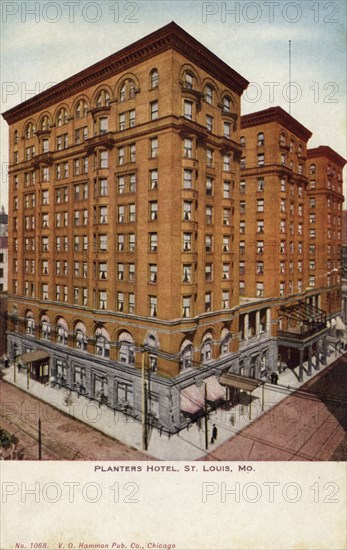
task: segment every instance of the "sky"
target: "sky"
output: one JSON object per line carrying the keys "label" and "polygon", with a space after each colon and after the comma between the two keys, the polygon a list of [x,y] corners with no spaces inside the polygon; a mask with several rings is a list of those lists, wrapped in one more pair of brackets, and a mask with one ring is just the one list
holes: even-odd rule
{"label": "sky", "polygon": [[[0,2],[1,16],[1,113],[137,40],[171,21],[177,23],[250,82],[242,100],[242,115],[277,105],[289,112],[289,41],[291,41],[291,55],[292,63],[291,114],[313,133],[308,147],[328,145],[346,159],[346,0],[302,0],[218,1],[152,0],[120,1],[99,0],[9,1]],[[7,206],[8,126],[1,116],[1,171],[0,204]]]}

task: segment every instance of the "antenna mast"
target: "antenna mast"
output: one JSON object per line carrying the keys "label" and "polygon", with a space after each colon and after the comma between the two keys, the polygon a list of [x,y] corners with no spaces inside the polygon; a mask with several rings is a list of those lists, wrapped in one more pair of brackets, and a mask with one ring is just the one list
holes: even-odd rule
{"label": "antenna mast", "polygon": [[291,114],[291,40],[289,40],[289,114]]}

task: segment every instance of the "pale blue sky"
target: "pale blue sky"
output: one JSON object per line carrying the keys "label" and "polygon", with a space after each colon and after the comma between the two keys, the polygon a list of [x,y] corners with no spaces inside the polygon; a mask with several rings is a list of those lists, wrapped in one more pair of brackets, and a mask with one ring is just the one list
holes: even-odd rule
{"label": "pale blue sky", "polygon": [[[292,80],[297,83],[298,101],[292,104],[291,114],[314,133],[308,146],[329,145],[346,159],[346,2],[342,0],[327,1],[302,0],[295,2],[287,0],[235,1],[220,2],[143,0],[133,2],[75,0],[51,1],[40,2],[1,2],[1,70],[2,86],[1,113],[33,95],[32,90],[41,91],[51,83],[55,83],[98,61],[173,20],[247,79],[257,84],[252,85],[242,101],[243,114],[278,105],[288,110],[288,103],[284,98],[288,81],[288,41],[292,40]],[[7,123],[1,122],[1,183],[0,204],[7,204]],[[269,94],[273,86],[274,98]],[[36,3],[36,13],[32,12]]]}

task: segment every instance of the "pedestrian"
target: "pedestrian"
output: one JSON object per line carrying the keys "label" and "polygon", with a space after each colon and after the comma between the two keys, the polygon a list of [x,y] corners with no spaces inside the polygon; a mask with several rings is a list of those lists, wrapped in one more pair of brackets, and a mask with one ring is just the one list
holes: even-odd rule
{"label": "pedestrian", "polygon": [[216,439],[217,441],[218,432],[217,428],[215,424],[213,424],[212,435],[213,443]]}
{"label": "pedestrian", "polygon": [[272,372],[270,378],[272,384],[276,383],[274,381],[274,372]]}
{"label": "pedestrian", "polygon": [[277,372],[276,372],[274,373],[273,374],[274,380],[274,384],[277,385],[278,383],[278,377],[279,379]]}

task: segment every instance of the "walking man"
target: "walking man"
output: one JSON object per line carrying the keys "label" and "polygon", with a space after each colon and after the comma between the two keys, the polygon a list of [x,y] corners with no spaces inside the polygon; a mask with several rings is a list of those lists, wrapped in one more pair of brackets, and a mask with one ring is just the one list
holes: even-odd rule
{"label": "walking man", "polygon": [[215,424],[213,424],[212,435],[211,440],[211,444],[213,444],[216,439],[217,441],[218,432],[217,428]]}

